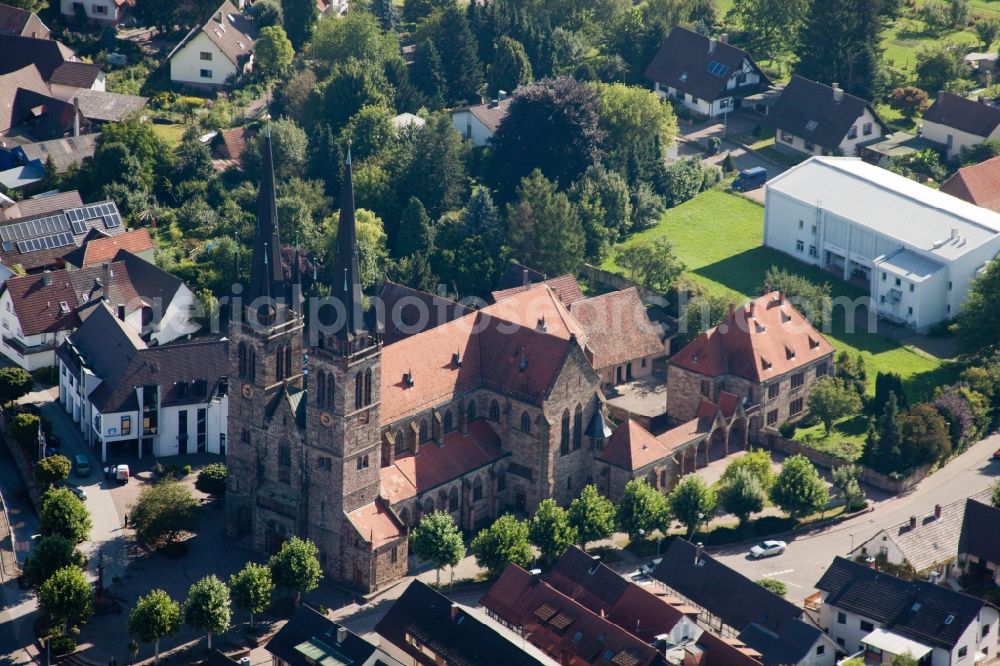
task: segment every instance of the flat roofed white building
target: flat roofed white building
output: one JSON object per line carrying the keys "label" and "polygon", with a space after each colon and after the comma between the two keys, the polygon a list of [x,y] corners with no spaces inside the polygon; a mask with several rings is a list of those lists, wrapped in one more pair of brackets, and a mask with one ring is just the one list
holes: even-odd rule
{"label": "flat roofed white building", "polygon": [[837,157],[814,157],[768,182],[766,187],[764,244],[868,288],[874,306],[881,317],[922,330],[958,314],[972,281],[1000,251],[1000,215],[855,158]]}

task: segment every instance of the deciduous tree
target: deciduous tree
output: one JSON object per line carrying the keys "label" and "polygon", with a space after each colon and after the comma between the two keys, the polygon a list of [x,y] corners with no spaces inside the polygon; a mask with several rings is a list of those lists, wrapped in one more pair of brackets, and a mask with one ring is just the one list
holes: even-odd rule
{"label": "deciduous tree", "polygon": [[944,419],[935,407],[927,403],[919,403],[911,407],[908,414],[902,419],[902,426],[903,436],[911,463],[916,465],[938,461],[948,456],[952,450],[948,427]]}
{"label": "deciduous tree", "polygon": [[461,561],[466,552],[462,535],[450,514],[443,511],[437,511],[424,516],[411,535],[411,545],[415,554],[422,559],[433,562],[435,566],[437,584],[440,584],[440,571],[446,566],[453,567]]}
{"label": "deciduous tree", "polygon": [[278,78],[284,75],[288,70],[294,57],[294,49],[284,30],[281,26],[273,25],[261,29],[255,44],[254,53],[255,63],[261,74],[268,79]]}
{"label": "deciduous tree", "polygon": [[864,506],[865,498],[865,493],[859,481],[859,468],[854,465],[843,465],[833,469],[831,473],[831,479],[833,487],[838,490],[844,499],[846,511],[851,511]]}
{"label": "deciduous tree", "polygon": [[724,485],[735,479],[744,469],[756,478],[766,493],[773,484],[774,476],[772,468],[773,463],[770,453],[763,449],[752,449],[743,455],[731,461],[724,471],[720,481]]}
{"label": "deciduous tree", "polygon": [[927,93],[923,90],[914,86],[904,86],[893,89],[890,93],[889,98],[889,105],[894,109],[900,112],[904,118],[911,120],[916,116],[923,113],[930,105],[930,103]]}
{"label": "deciduous tree", "polygon": [[174,542],[184,533],[196,531],[198,524],[198,501],[187,487],[172,479],[164,479],[142,490],[136,503],[132,508],[130,516],[138,540],[149,547],[161,543],[169,544]]}
{"label": "deciduous tree", "polygon": [[737,29],[740,45],[752,53],[769,53],[772,60],[783,54],[787,54],[795,45],[795,40],[809,9],[809,0],[737,0],[725,16],[725,23]]}
{"label": "deciduous tree", "polygon": [[812,462],[800,453],[786,459],[770,491],[771,500],[792,518],[797,519],[814,513],[825,507],[829,499],[827,488]]}
{"label": "deciduous tree", "polygon": [[312,541],[297,537],[293,537],[283,543],[278,553],[272,556],[269,562],[273,580],[277,586],[284,588],[295,593],[296,607],[301,601],[301,595],[316,588],[322,576],[318,555],[318,549]]}
{"label": "deciduous tree", "polygon": [[541,502],[529,522],[529,540],[540,551],[542,560],[547,563],[552,563],[564,554],[566,550],[576,542],[577,537],[575,529],[570,524],[568,513],[565,509],[557,505],[553,499],[549,498]]}
{"label": "deciduous tree", "polygon": [[602,496],[593,484],[588,484],[582,491],[580,495],[572,501],[568,510],[569,522],[576,531],[579,545],[585,550],[588,543],[609,537],[613,532],[615,525],[615,506],[610,500]]}
{"label": "deciduous tree", "polygon": [[312,36],[319,18],[319,13],[315,0],[282,0],[284,15],[283,24],[288,36],[296,50],[300,49]]}
{"label": "deciduous tree", "polygon": [[85,504],[69,490],[65,488],[51,488],[42,495],[42,509],[40,515],[40,531],[43,536],[58,535],[77,545],[87,540],[92,526],[92,521]]}
{"label": "deciduous tree", "polygon": [[767,492],[762,485],[758,477],[747,467],[737,468],[723,483],[719,492],[719,501],[724,510],[736,516],[742,525],[747,523],[751,514],[763,511],[767,497]]}
{"label": "deciduous tree", "polygon": [[479,532],[470,544],[470,548],[476,559],[478,565],[488,570],[491,575],[499,575],[510,562],[527,568],[534,557],[529,539],[529,530],[527,522],[519,521],[512,515],[506,514],[499,518],[489,527]]}
{"label": "deciduous tree", "polygon": [[42,538],[32,550],[24,562],[23,573],[28,584],[36,590],[58,570],[68,566],[82,567],[84,563],[84,558],[72,541],[59,535],[51,535]]}
{"label": "deciduous tree", "polygon": [[212,650],[212,635],[222,633],[228,629],[231,621],[230,592],[226,585],[213,574],[203,578],[191,585],[184,607],[184,615],[185,623],[196,630],[206,632],[208,650]]}
{"label": "deciduous tree", "polygon": [[717,499],[715,492],[707,485],[701,477],[692,474],[682,478],[668,496],[669,513],[688,530],[690,535],[694,534],[702,523],[711,520],[716,509]]}
{"label": "deciduous tree", "polygon": [[30,373],[20,367],[14,366],[0,368],[0,404],[5,406],[13,402],[18,400],[32,391],[34,383]]}
{"label": "deciduous tree", "polygon": [[245,565],[237,574],[232,575],[229,581],[229,586],[233,603],[239,608],[246,610],[250,616],[250,627],[254,628],[254,617],[256,613],[264,612],[270,604],[275,587],[270,568],[266,566],[250,562]]}
{"label": "deciduous tree", "polygon": [[154,589],[144,596],[138,599],[135,606],[129,615],[127,625],[129,634],[141,642],[147,643],[154,642],[155,659],[154,663],[158,665],[160,656],[159,649],[160,639],[173,635],[181,628],[181,605],[175,601],[162,589]]}
{"label": "deciduous tree", "polygon": [[656,529],[665,530],[668,524],[669,516],[666,497],[642,479],[633,479],[626,483],[622,497],[618,503],[616,518],[616,522],[619,528],[628,534],[630,541],[637,542]]}
{"label": "deciduous tree", "polygon": [[60,455],[52,455],[39,460],[34,467],[34,476],[37,483],[43,488],[47,488],[52,485],[67,478],[71,471],[72,464],[70,460],[64,456]]}
{"label": "deciduous tree", "polygon": [[64,634],[67,629],[69,621],[79,624],[86,623],[93,612],[93,591],[79,566],[69,565],[55,571],[38,589],[38,603],[51,620],[57,623]]}
{"label": "deciduous tree", "polygon": [[683,273],[686,267],[676,256],[672,244],[666,236],[658,236],[652,239],[644,239],[620,246],[614,253],[615,263],[624,270],[628,278],[648,290],[665,294],[673,288],[677,280]]}
{"label": "deciduous tree", "polygon": [[996,352],[1000,347],[1000,308],[996,308],[995,295],[1000,292],[1000,262],[992,261],[987,264],[985,271],[973,281],[957,320],[958,338],[960,349],[969,354]]}
{"label": "deciduous tree", "polygon": [[982,43],[984,51],[988,51],[1000,35],[1000,21],[990,18],[983,18],[976,21],[974,27],[977,35]]}
{"label": "deciduous tree", "polygon": [[808,398],[809,411],[822,421],[827,435],[831,432],[834,422],[846,416],[859,413],[862,407],[860,398],[856,392],[834,377],[824,377],[814,384]]}

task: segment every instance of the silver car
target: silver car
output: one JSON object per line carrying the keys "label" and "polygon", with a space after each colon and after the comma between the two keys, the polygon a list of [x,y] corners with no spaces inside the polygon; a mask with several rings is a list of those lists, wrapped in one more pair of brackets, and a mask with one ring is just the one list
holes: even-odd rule
{"label": "silver car", "polygon": [[754,546],[750,549],[750,557],[753,559],[759,559],[767,557],[779,555],[784,553],[787,547],[787,543],[783,541],[773,540],[768,540]]}

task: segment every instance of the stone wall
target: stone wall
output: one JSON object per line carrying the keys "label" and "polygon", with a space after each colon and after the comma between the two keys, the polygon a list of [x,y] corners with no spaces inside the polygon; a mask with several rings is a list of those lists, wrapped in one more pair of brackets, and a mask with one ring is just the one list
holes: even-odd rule
{"label": "stone wall", "polygon": [[[762,441],[769,449],[792,455],[800,454],[805,456],[817,466],[829,469],[846,465],[852,462],[810,448],[799,442],[785,438],[772,429],[768,428],[763,431]],[[900,479],[895,479],[862,465],[858,465],[860,480],[869,485],[894,494],[901,494],[911,489],[931,473],[931,466],[920,467],[908,477]]]}

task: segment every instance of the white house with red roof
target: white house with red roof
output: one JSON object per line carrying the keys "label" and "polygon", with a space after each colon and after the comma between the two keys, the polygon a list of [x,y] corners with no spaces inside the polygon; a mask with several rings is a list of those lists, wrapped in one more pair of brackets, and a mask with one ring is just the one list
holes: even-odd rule
{"label": "white house with red roof", "polygon": [[475,146],[480,147],[487,145],[493,137],[508,112],[512,99],[504,93],[498,99],[483,103],[460,108],[451,111],[452,126],[461,134],[463,138],[472,142]]}
{"label": "white house with red roof", "polygon": [[251,19],[229,0],[225,0],[211,16],[204,25],[194,28],[168,55],[171,82],[202,88],[219,88],[250,71],[253,65],[253,51],[257,31]]}

